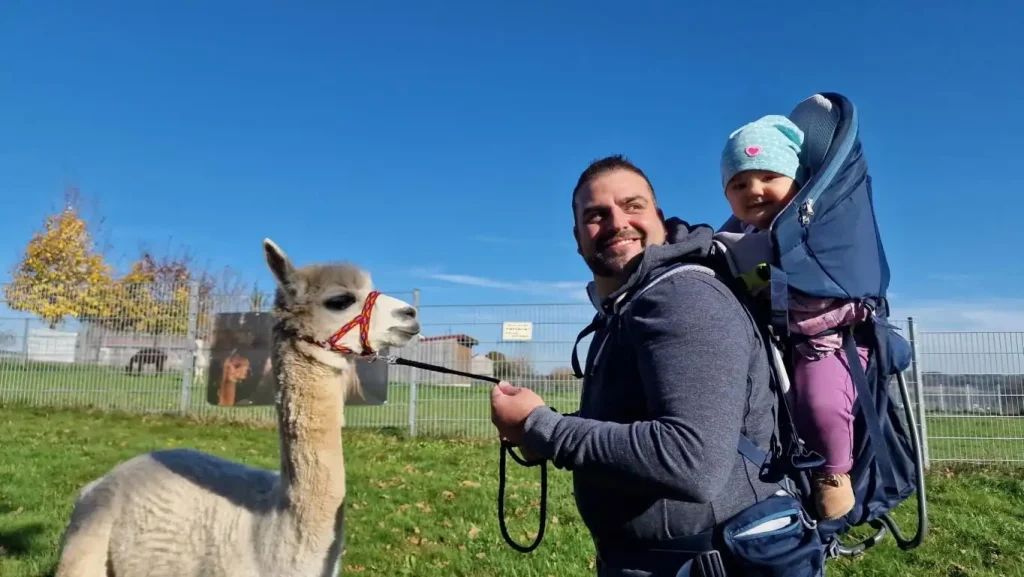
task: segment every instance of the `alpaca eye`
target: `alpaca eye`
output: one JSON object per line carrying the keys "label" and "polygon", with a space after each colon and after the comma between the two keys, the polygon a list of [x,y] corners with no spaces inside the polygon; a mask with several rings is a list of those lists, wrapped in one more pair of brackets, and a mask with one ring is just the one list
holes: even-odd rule
{"label": "alpaca eye", "polygon": [[350,294],[345,294],[332,297],[324,301],[324,305],[328,310],[337,311],[341,311],[347,309],[355,303],[355,297]]}

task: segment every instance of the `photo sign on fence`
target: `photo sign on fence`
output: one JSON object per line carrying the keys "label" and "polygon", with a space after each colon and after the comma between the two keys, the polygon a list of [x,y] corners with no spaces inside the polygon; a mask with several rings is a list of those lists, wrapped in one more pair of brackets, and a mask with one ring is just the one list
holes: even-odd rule
{"label": "photo sign on fence", "polygon": [[[219,406],[270,406],[274,404],[276,390],[270,350],[273,319],[269,312],[223,313],[215,315],[214,328],[209,356],[207,375],[207,403]],[[355,394],[346,399],[346,405],[380,405],[386,403],[388,388],[388,363],[358,360],[356,366],[363,395]]]}

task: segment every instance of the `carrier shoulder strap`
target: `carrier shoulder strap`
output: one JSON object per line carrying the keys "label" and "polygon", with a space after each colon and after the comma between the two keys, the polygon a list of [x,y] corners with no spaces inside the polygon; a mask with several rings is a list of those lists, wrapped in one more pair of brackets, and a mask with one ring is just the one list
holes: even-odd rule
{"label": "carrier shoulder strap", "polygon": [[[695,271],[715,278],[724,284],[736,298],[740,299],[740,305],[747,309],[747,304],[743,298],[742,293],[737,294],[738,286],[735,279],[730,276],[724,276],[714,269],[715,267],[693,262],[685,262],[671,266],[634,293],[621,301],[616,303],[614,307],[614,314],[618,314],[623,310],[636,298],[660,282],[682,272]],[[769,463],[769,456],[767,452],[761,449],[744,434],[740,433],[737,449],[740,455],[763,471]],[[756,326],[756,321],[752,315],[747,316]],[[755,325],[755,331],[760,332]]]}
{"label": "carrier shoulder strap", "polygon": [[886,439],[881,426],[881,418],[874,403],[875,399],[860,361],[856,343],[850,331],[846,331],[843,338],[843,350],[845,354],[848,368],[857,392],[856,404],[860,406],[869,437],[868,446],[875,458],[882,481],[882,488],[887,498],[891,499],[895,498],[898,485],[895,478],[895,474]]}
{"label": "carrier shoulder strap", "polygon": [[574,343],[572,351],[571,362],[574,375],[578,379],[583,377],[584,373],[580,366],[577,349],[579,342],[587,336],[594,332],[603,324],[604,320],[603,315],[596,315],[594,319],[579,333]]}
{"label": "carrier shoulder strap", "polygon": [[[663,280],[685,270],[699,270],[711,276],[716,275],[712,269],[695,263],[682,263],[670,267],[638,290],[632,293],[623,294],[612,306],[612,312],[608,315],[599,313],[578,335],[574,343],[572,351],[571,362],[575,377],[581,379],[584,375],[584,368],[580,365],[577,351],[579,342],[610,321],[610,317],[616,316],[624,310],[634,298],[642,294]],[[598,347],[604,347],[602,342]]]}
{"label": "carrier shoulder strap", "polygon": [[691,262],[686,262],[673,265],[652,279],[638,290],[617,302],[613,306],[613,314],[618,314],[637,298],[664,280],[679,273],[691,270],[700,272],[713,277],[717,277],[718,275],[715,270],[708,266]]}

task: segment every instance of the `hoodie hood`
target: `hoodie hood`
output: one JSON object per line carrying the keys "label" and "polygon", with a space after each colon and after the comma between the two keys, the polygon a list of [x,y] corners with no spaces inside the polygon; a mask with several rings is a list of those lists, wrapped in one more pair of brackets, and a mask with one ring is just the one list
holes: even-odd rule
{"label": "hoodie hood", "polygon": [[661,271],[668,267],[677,263],[704,259],[711,254],[714,230],[707,224],[690,225],[676,216],[666,220],[666,244],[652,245],[645,248],[638,266],[622,286],[603,300],[597,292],[596,284],[592,281],[587,284],[587,292],[593,306],[601,313],[607,312],[612,304],[631,292],[635,287],[644,285]]}

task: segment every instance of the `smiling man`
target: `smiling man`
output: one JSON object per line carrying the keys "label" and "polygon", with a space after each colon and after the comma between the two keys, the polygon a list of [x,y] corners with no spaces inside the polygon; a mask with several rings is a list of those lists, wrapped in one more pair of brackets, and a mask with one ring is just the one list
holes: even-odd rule
{"label": "smiling man", "polygon": [[573,471],[576,504],[598,550],[598,577],[675,577],[676,571],[698,551],[714,548],[712,533],[717,525],[777,491],[780,486],[759,481],[757,467],[742,458],[738,450],[741,432],[762,450],[767,450],[774,425],[774,398],[769,386],[769,362],[753,320],[726,286],[704,268],[675,266],[707,258],[712,245],[712,230],[706,226],[691,227],[677,219],[665,221],[648,178],[624,157],[614,156],[596,161],[582,173],[573,192],[574,233],[580,254],[594,276],[587,288],[597,312],[593,323],[579,336],[594,332],[584,367],[580,411],[566,416],[549,409],[535,392],[503,382],[492,390],[492,420],[501,436],[520,446],[531,459],[549,459],[555,466]]}
{"label": "smiling man", "polygon": [[658,208],[652,186],[644,173],[620,156],[611,156],[593,163],[582,174],[573,193],[572,204],[575,222],[573,229],[579,252],[594,275],[594,285],[589,289],[601,297],[606,297],[624,284],[629,274],[639,262],[639,258],[648,244],[664,244],[666,237],[666,228],[662,211]]}

